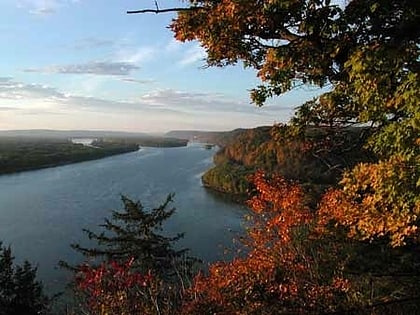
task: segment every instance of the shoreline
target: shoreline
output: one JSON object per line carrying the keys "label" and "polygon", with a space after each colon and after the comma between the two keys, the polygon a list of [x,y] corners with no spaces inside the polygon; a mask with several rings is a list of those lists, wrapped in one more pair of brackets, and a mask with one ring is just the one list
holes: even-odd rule
{"label": "shoreline", "polygon": [[87,157],[79,160],[71,161],[65,161],[54,163],[42,165],[24,167],[14,170],[13,170],[7,171],[9,170],[4,171],[0,169],[0,176],[3,176],[17,174],[21,173],[26,172],[41,170],[51,168],[86,162],[91,161],[98,160],[113,156],[125,154],[139,151],[142,148],[139,148],[135,150],[129,150],[121,152],[108,152],[108,153],[103,155],[103,156],[92,157]]}
{"label": "shoreline", "polygon": [[246,205],[247,199],[248,201],[248,196],[240,194],[236,194],[221,190],[216,188],[216,187],[206,184],[202,181],[202,186],[211,193],[223,199],[225,199],[237,204],[244,205]]}

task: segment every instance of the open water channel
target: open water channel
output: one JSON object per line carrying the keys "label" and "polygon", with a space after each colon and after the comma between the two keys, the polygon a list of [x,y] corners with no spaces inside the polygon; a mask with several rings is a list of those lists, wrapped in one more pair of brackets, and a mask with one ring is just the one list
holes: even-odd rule
{"label": "open water channel", "polygon": [[175,193],[175,201],[173,205],[178,210],[165,226],[165,233],[172,234],[185,231],[185,236],[180,245],[191,249],[193,255],[202,259],[207,263],[225,258],[224,249],[232,246],[232,239],[243,231],[243,217],[247,210],[242,207],[217,196],[202,187],[200,178],[203,172],[212,166],[213,149],[208,151],[200,144],[191,144],[186,147],[174,148],[143,148],[139,151],[97,160],[40,170],[0,176],[0,240],[5,245],[11,245],[17,262],[21,262],[25,259],[38,266],[38,276],[43,282],[48,292],[56,292],[62,289],[67,280],[68,275],[56,265],[60,259],[73,263],[81,262],[82,257],[70,248],[71,243],[86,243],[86,237],[82,232],[82,227],[95,230],[105,217],[109,217],[111,209],[122,209],[120,198],[121,194],[140,201],[147,207],[156,206],[170,193]]}

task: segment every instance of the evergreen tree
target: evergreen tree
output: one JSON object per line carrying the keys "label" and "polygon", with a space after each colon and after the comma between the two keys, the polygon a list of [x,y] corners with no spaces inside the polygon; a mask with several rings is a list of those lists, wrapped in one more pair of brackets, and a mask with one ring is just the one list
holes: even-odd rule
{"label": "evergreen tree", "polygon": [[151,272],[160,277],[167,279],[176,276],[185,275],[197,260],[187,256],[187,249],[174,249],[176,242],[182,238],[184,234],[178,234],[173,237],[162,235],[162,224],[174,214],[176,208],[168,208],[169,204],[173,201],[173,196],[171,193],[160,206],[152,209],[145,209],[139,201],[134,201],[124,196],[121,197],[124,208],[122,211],[112,211],[111,219],[106,218],[104,224],[99,225],[104,231],[97,233],[87,229],[83,230],[91,240],[95,240],[99,246],[92,248],[88,248],[84,247],[79,244],[71,244],[73,248],[87,257],[92,257],[103,258],[107,261],[114,261],[122,263],[132,260],[134,260],[132,268],[139,272],[145,273]]}
{"label": "evergreen tree", "polygon": [[10,247],[3,247],[0,241],[0,315],[33,315],[46,314],[49,304],[49,299],[43,292],[42,284],[36,280],[36,275],[37,269],[31,265],[28,261],[25,261],[22,266],[14,266],[13,263],[14,258]]}

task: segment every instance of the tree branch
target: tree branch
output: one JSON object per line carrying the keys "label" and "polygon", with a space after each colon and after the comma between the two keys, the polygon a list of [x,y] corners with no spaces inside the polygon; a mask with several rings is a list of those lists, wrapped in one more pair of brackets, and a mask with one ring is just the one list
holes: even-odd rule
{"label": "tree branch", "polygon": [[177,8],[159,9],[150,9],[136,10],[128,11],[125,13],[129,14],[133,14],[152,13],[158,14],[161,13],[175,12],[188,11],[192,11],[206,9],[205,7],[181,7]]}

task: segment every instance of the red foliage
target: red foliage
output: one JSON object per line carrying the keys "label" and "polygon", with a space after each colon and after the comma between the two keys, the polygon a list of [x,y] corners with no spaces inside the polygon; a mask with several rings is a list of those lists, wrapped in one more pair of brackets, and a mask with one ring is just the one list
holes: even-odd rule
{"label": "red foliage", "polygon": [[76,277],[77,292],[82,294],[83,303],[90,313],[95,314],[107,314],[107,312],[115,314],[136,314],[144,308],[140,299],[144,297],[143,291],[149,287],[153,278],[151,274],[143,275],[131,270],[134,260],[132,259],[123,264],[120,264],[114,261],[107,263],[103,263],[97,267],[93,267],[86,264],[81,267],[79,272]]}
{"label": "red foliage", "polygon": [[[185,302],[183,314],[200,314],[204,313],[219,314],[257,314],[302,313],[337,311],[345,304],[346,292],[350,290],[350,282],[341,275],[341,266],[338,260],[331,263],[330,258],[335,255],[334,248],[323,248],[320,242],[309,237],[314,226],[315,217],[304,201],[304,192],[299,185],[291,183],[276,175],[269,177],[262,172],[257,172],[254,176],[253,181],[258,194],[248,202],[256,214],[252,226],[248,231],[248,238],[245,243],[249,248],[248,254],[243,258],[237,258],[229,263],[218,263],[211,266],[208,276],[199,275],[195,280],[191,293],[192,300]],[[330,262],[326,268],[324,261]]]}

